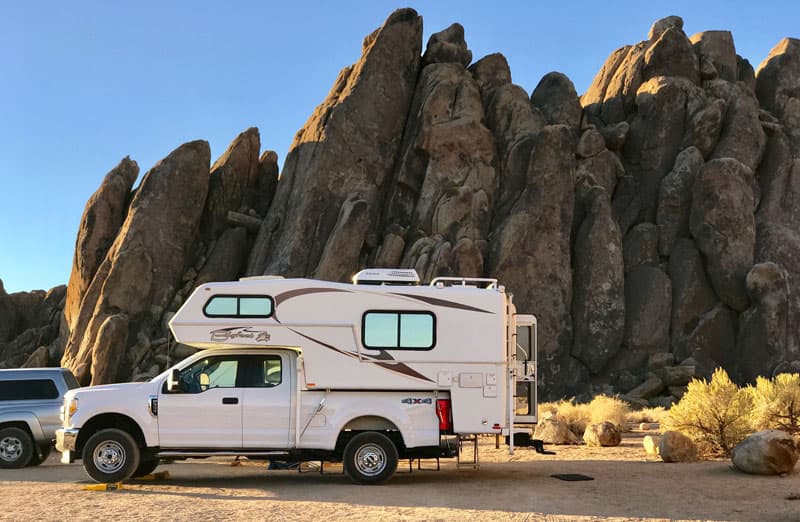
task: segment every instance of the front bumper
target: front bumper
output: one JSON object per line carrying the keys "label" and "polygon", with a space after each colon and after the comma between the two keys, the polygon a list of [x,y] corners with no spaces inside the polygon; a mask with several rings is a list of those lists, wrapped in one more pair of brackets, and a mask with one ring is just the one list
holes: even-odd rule
{"label": "front bumper", "polygon": [[79,430],[72,428],[64,428],[56,430],[56,450],[62,453],[61,463],[70,463],[74,461],[74,453],[76,446]]}

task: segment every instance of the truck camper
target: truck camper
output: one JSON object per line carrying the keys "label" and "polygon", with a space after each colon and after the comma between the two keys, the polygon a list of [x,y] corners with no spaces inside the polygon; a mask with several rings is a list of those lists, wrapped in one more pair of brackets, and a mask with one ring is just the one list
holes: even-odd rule
{"label": "truck camper", "polygon": [[[465,439],[474,441],[477,434],[513,435],[515,425],[536,424],[536,318],[517,313],[510,293],[494,279],[442,277],[422,286],[414,270],[368,269],[357,273],[351,284],[267,276],[200,285],[169,322],[176,341],[202,350],[145,383],[103,386],[70,392],[65,399],[64,428],[56,434],[63,462],[82,458],[88,474],[99,482],[112,482],[151,472],[161,459],[232,455],[284,460],[342,460],[345,473],[357,484],[382,483],[393,475],[399,459],[458,457]],[[514,452],[514,436],[509,436],[509,452]]]}

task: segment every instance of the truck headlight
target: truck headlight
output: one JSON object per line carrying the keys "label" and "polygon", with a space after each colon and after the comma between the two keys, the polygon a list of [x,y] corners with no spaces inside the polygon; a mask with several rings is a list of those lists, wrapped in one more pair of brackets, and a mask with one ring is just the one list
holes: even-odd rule
{"label": "truck headlight", "polygon": [[71,398],[65,405],[65,421],[68,421],[76,412],[78,408],[78,398]]}

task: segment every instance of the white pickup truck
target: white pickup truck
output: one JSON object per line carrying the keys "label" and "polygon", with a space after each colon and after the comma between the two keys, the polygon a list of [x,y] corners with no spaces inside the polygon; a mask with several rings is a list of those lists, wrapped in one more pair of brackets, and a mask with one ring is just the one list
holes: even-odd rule
{"label": "white pickup truck", "polygon": [[508,435],[515,425],[536,423],[536,322],[533,316],[516,314],[511,296],[495,280],[444,278],[424,287],[407,283],[408,271],[375,271],[378,281],[355,278],[356,285],[301,279],[255,278],[234,282],[204,284],[196,289],[169,323],[177,342],[203,349],[148,382],[97,386],[68,391],[64,400],[64,427],[55,433],[63,463],[81,459],[88,474],[97,481],[111,483],[153,472],[160,460],[213,456],[248,456],[283,461],[326,460],[342,461],[347,475],[356,483],[373,484],[388,480],[401,458],[456,457],[461,436],[485,433]]}

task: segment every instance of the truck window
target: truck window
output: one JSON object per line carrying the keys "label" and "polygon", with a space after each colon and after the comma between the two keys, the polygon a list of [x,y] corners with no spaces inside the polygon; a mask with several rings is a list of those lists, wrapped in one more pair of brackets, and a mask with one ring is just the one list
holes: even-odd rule
{"label": "truck window", "polygon": [[362,324],[362,343],[366,348],[380,349],[429,350],[435,345],[435,317],[431,312],[411,311],[369,311],[364,314]]}
{"label": "truck window", "polygon": [[12,380],[0,381],[0,401],[27,400],[49,400],[59,398],[59,393],[55,384],[51,379],[18,379]]}
{"label": "truck window", "polygon": [[275,387],[282,383],[282,364],[280,355],[243,355],[238,357],[240,362],[239,369],[238,387]]}
{"label": "truck window", "polygon": [[246,296],[217,295],[211,297],[204,306],[203,312],[207,317],[250,318],[266,318],[272,316],[274,306],[272,298],[268,296],[254,296],[250,295]]}
{"label": "truck window", "polygon": [[[236,386],[237,372],[239,364],[236,356],[230,357],[210,357],[196,362],[191,366],[183,370],[180,377],[181,387],[182,391],[190,393],[199,393],[207,389],[216,388],[232,388]],[[201,386],[200,374],[205,374],[209,376],[208,386]]]}

